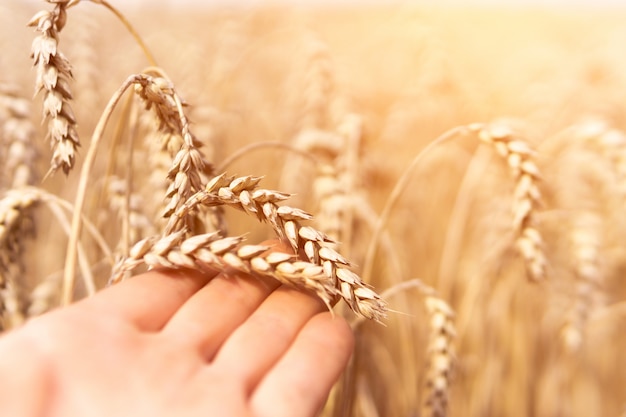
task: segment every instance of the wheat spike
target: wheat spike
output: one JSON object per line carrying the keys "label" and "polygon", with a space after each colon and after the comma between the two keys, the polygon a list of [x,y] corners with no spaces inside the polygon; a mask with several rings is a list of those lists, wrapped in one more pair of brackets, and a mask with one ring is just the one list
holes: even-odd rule
{"label": "wheat spike", "polygon": [[538,184],[540,177],[539,169],[533,160],[534,152],[525,140],[505,124],[492,124],[490,125],[477,125],[469,127],[477,131],[480,140],[492,146],[500,156],[504,158],[515,181],[512,210],[513,214],[513,228],[515,235],[517,249],[524,259],[528,277],[536,282],[545,279],[547,262],[543,249],[543,239],[535,224],[535,215],[540,206],[542,197]]}
{"label": "wheat spike", "polygon": [[167,235],[181,229],[184,219],[200,206],[229,206],[243,211],[270,225],[280,239],[290,244],[296,254],[302,254],[303,260],[322,267],[325,274],[334,284],[338,293],[354,312],[379,322],[385,317],[386,305],[375,292],[366,285],[357,274],[350,270],[350,263],[330,247],[334,242],[321,232],[308,226],[302,226],[300,222],[312,219],[311,215],[299,209],[286,206],[279,206],[278,203],[287,199],[289,195],[276,191],[257,188],[260,178],[249,176],[235,178],[223,174],[216,177],[206,185],[205,189],[195,194],[172,216],[165,233]]}
{"label": "wheat spike", "polygon": [[435,417],[445,417],[447,413],[450,382],[455,358],[453,342],[456,332],[454,325],[454,312],[447,303],[433,293],[425,297],[425,307],[430,320],[430,332],[427,353],[428,357],[427,364],[425,394],[423,398],[423,411],[421,415]]}
{"label": "wheat spike", "polygon": [[33,185],[38,179],[38,174],[36,170],[38,155],[37,149],[34,142],[35,130],[30,119],[30,105],[29,101],[19,96],[14,88],[4,85],[0,85],[0,142],[4,150],[4,159],[2,180],[4,181],[4,186],[11,188],[18,188],[29,185]]}
{"label": "wheat spike", "polygon": [[129,257],[117,264],[110,283],[116,283],[123,279],[126,274],[142,263],[149,267],[186,268],[199,268],[205,270],[221,270],[231,268],[241,272],[258,274],[271,277],[285,284],[313,292],[330,307],[335,297],[335,288],[320,266],[298,260],[294,255],[280,252],[269,252],[270,246],[258,245],[243,245],[243,237],[229,237],[223,238],[216,232],[185,238],[185,229],[161,238],[151,237],[140,241],[131,249]]}
{"label": "wheat spike", "polygon": [[39,11],[27,25],[35,27],[39,35],[33,40],[31,56],[37,71],[35,88],[36,92],[44,91],[43,106],[43,117],[48,120],[48,134],[53,151],[50,174],[62,169],[67,175],[74,165],[76,150],[80,143],[79,137],[76,129],[76,121],[70,102],[72,95],[69,84],[72,77],[71,65],[68,60],[61,52],[58,47],[59,41],[59,33],[65,25],[67,18],[67,8],[74,0],[48,0],[56,7],[51,11]]}
{"label": "wheat spike", "polygon": [[597,214],[590,211],[585,211],[575,216],[570,235],[572,247],[573,263],[575,274],[575,291],[573,303],[566,315],[567,322],[562,331],[562,336],[565,347],[570,351],[576,351],[580,349],[584,336],[584,327],[589,317],[599,305],[603,294],[603,273],[600,260],[602,248],[602,237],[603,233],[602,220]]}
{"label": "wheat spike", "polygon": [[10,190],[0,201],[0,310],[5,317],[4,327],[9,328],[19,325],[23,320],[23,302],[20,292],[20,277],[24,267],[22,263],[23,239],[33,234],[31,219],[32,215],[31,211],[38,199],[33,193]]}
{"label": "wheat spike", "polygon": [[[164,139],[162,146],[166,148],[171,147],[173,140],[180,141],[181,145],[176,152],[167,173],[169,184],[165,195],[169,200],[162,215],[166,218],[170,217],[190,196],[201,189],[203,180],[212,173],[212,166],[205,158],[200,149],[201,144],[191,132],[188,120],[183,110],[183,102],[176,92],[172,83],[162,76],[152,76],[144,74],[135,85],[135,91],[143,99],[147,109],[153,109],[159,124],[159,130],[162,134]],[[185,227],[192,226],[190,221]]]}

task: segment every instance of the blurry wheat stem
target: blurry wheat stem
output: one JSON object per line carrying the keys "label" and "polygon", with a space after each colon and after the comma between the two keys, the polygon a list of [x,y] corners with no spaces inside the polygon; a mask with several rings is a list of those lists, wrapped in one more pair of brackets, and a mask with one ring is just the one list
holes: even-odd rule
{"label": "blurry wheat stem", "polygon": [[366,253],[362,275],[364,282],[370,282],[373,271],[378,242],[396,203],[403,194],[411,179],[413,171],[423,159],[432,150],[443,143],[461,134],[469,132],[469,127],[464,125],[453,128],[447,131],[431,142],[414,158],[409,166],[397,182],[386,201],[377,223],[376,227],[374,230]]}
{"label": "blurry wheat stem", "polygon": [[132,95],[128,95],[121,110],[121,116],[116,124],[115,130],[112,136],[109,152],[109,156],[104,178],[104,183],[97,202],[99,205],[105,198],[109,180],[114,170],[117,160],[114,156],[117,150],[118,144],[122,137],[122,132],[128,121],[131,106],[134,101],[134,97]]}
{"label": "blurry wheat stem", "polygon": [[[108,261],[109,265],[113,265],[114,261],[114,258],[110,248],[106,241],[95,225],[84,216],[82,218],[82,223],[86,230],[97,245],[100,250]],[[73,213],[74,209],[73,205],[67,201],[60,198],[53,194],[44,193],[42,199],[50,199],[57,205],[65,210],[69,213]]]}
{"label": "blurry wheat stem", "polygon": [[[69,214],[75,213],[71,204],[57,196],[39,188],[33,187],[23,187],[23,188],[11,190],[10,192],[27,193],[33,193],[36,199],[47,206],[67,235],[71,237],[71,228],[67,218],[61,210],[66,210]],[[91,295],[95,293],[95,284],[85,252],[79,242],[76,247],[78,260],[87,293]],[[113,262],[111,252],[107,244],[95,226],[83,217],[82,221],[90,235],[108,259],[111,265]]]}
{"label": "blurry wheat stem", "polygon": [[[131,232],[130,219],[131,212],[130,207],[130,203],[133,187],[133,181],[134,177],[132,168],[134,153],[136,132],[138,125],[138,110],[137,106],[132,106],[130,116],[129,124],[131,129],[128,136],[127,147],[127,155],[126,186],[127,191],[125,196],[123,210],[124,215],[122,219],[122,249],[125,256],[129,254],[131,244],[130,237]],[[129,100],[133,97],[129,95]]]}
{"label": "blurry wheat stem", "polygon": [[307,152],[285,143],[276,141],[264,142],[254,143],[243,147],[224,160],[216,169],[217,172],[225,172],[229,166],[239,159],[251,152],[261,149],[269,148],[280,149],[297,154],[309,160],[318,167],[322,163],[314,156]]}
{"label": "blurry wheat stem", "polygon": [[[268,148],[280,149],[303,157],[308,160],[317,167],[322,166],[322,162],[314,155],[308,152],[302,150],[292,145],[276,141],[268,141],[251,144],[243,147],[224,160],[216,169],[217,172],[223,172],[236,161],[251,152]],[[363,220],[371,230],[375,230],[377,218],[376,214],[366,202],[349,200],[352,207],[347,211],[352,212],[352,209],[359,220]],[[397,253],[393,250],[393,246],[390,237],[385,233],[380,239],[382,240],[381,244],[385,247],[387,262],[391,265],[392,273],[398,276],[401,272],[401,264],[398,258]]]}
{"label": "blurry wheat stem", "polygon": [[76,261],[76,250],[82,226],[81,215],[85,201],[87,188],[91,169],[94,164],[100,142],[103,136],[104,130],[117,104],[125,92],[129,87],[143,78],[145,76],[139,75],[131,75],[113,95],[109,101],[94,130],[89,148],[82,167],[74,206],[74,214],[72,220],[72,228],[67,248],[61,301],[61,305],[67,305],[71,303],[75,283]]}
{"label": "blurry wheat stem", "polygon": [[156,60],[151,52],[147,46],[143,41],[141,37],[131,24],[120,11],[106,1],[104,0],[88,0],[93,3],[100,4],[106,8],[114,14],[121,22],[126,28],[133,37],[140,47],[148,60],[151,66],[157,66]]}
{"label": "blurry wheat stem", "polygon": [[474,192],[475,179],[483,172],[485,166],[484,162],[484,158],[488,152],[486,147],[479,147],[478,152],[472,159],[457,192],[450,217],[448,221],[447,228],[439,263],[439,274],[437,282],[437,286],[443,296],[450,296],[451,286],[452,272],[457,263],[462,242],[462,238],[465,232],[466,218],[471,197]]}
{"label": "blurry wheat stem", "polygon": [[[390,271],[388,276],[401,277],[402,275],[402,264],[399,258],[398,253],[394,248],[392,240],[388,232],[383,232],[383,233],[380,239],[381,243],[380,243],[385,251],[385,261]],[[363,199],[358,196],[357,199],[350,199],[351,209],[353,210],[357,220],[363,221],[368,228],[373,231],[376,226],[378,218],[376,213],[372,207]]]}
{"label": "blurry wheat stem", "polygon": [[[86,291],[89,296],[95,294],[96,290],[95,281],[86,255],[81,243],[78,242],[76,250],[77,252],[78,262],[80,270],[85,286]],[[60,207],[54,204],[48,204],[49,208],[66,234],[66,235],[70,236],[71,232],[71,227],[69,222],[63,213]]]}

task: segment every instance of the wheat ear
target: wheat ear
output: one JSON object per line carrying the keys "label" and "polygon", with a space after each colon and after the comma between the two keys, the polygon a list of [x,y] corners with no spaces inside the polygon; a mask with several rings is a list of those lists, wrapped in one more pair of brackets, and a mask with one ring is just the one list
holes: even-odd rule
{"label": "wheat ear", "polygon": [[39,179],[36,168],[38,156],[37,148],[34,142],[35,130],[30,119],[31,112],[29,101],[19,96],[15,90],[9,86],[0,85],[0,140],[4,154],[4,160],[2,180],[6,182],[2,185],[12,188],[17,188],[33,184]]}
{"label": "wheat ear", "polygon": [[[390,299],[399,294],[404,293],[409,290],[417,290],[423,298],[425,308],[429,321],[430,330],[426,355],[426,365],[423,389],[424,390],[421,416],[444,417],[447,413],[449,390],[453,371],[456,361],[454,342],[456,337],[455,314],[452,308],[439,296],[435,290],[418,279],[411,279],[394,285],[382,292],[381,297],[385,299]],[[360,316],[351,322],[352,329],[357,329],[364,321]]]}
{"label": "wheat ear", "polygon": [[261,221],[269,224],[280,239],[290,244],[296,254],[300,255],[303,260],[322,267],[324,273],[336,289],[330,295],[337,292],[354,312],[377,321],[383,320],[386,313],[386,305],[378,295],[364,283],[358,275],[350,270],[350,263],[329,246],[334,243],[324,234],[308,226],[302,226],[300,222],[312,219],[311,215],[299,209],[286,206],[279,206],[278,203],[287,199],[290,195],[271,190],[257,188],[260,177],[249,176],[234,178],[222,174],[212,179],[203,190],[191,197],[172,217],[165,231],[165,236],[180,229],[185,218],[202,206],[228,206],[239,209]]}
{"label": "wheat ear", "polygon": [[[151,68],[150,72],[154,72],[156,76],[146,75],[143,81],[135,84],[135,92],[143,99],[147,109],[153,109],[159,123],[159,131],[163,133],[168,140],[172,137],[180,138],[182,144],[175,155],[166,176],[170,182],[165,197],[169,199],[162,216],[168,218],[192,195],[202,188],[203,179],[212,174],[212,166],[205,158],[200,149],[201,144],[191,132],[188,120],[183,108],[183,101],[176,92],[173,85],[161,70]],[[189,222],[185,227],[190,227]]]}
{"label": "wheat ear", "polygon": [[423,400],[422,416],[445,417],[447,413],[449,389],[455,358],[453,343],[456,333],[454,325],[454,313],[450,306],[433,292],[425,296],[425,306],[430,322],[430,333],[427,351],[428,358],[427,364],[425,394]]}
{"label": "wheat ear", "polygon": [[[33,200],[22,201],[5,196],[0,203],[0,277],[0,311],[4,310],[4,328],[12,328],[18,326],[24,319],[23,277],[25,269],[23,262],[24,241],[34,235],[34,221],[32,211]],[[30,105],[28,101],[20,97],[13,88],[2,84],[0,88],[0,142],[3,150],[4,162],[2,172],[3,185],[13,189],[27,186],[35,182],[38,176],[35,168],[38,156],[34,142],[35,130],[30,120]]]}
{"label": "wheat ear", "polygon": [[71,65],[68,60],[61,52],[58,47],[59,41],[59,33],[65,25],[67,18],[67,8],[77,2],[73,0],[47,0],[55,5],[53,11],[40,11],[29,21],[28,26],[34,26],[39,34],[33,41],[31,55],[37,72],[35,89],[37,93],[44,90],[43,107],[43,116],[48,122],[48,134],[53,152],[49,174],[61,169],[67,174],[74,167],[76,150],[80,143],[79,137],[76,129],[76,120],[70,104],[72,97],[69,81],[72,77]]}
{"label": "wheat ear", "polygon": [[597,213],[586,211],[574,216],[574,222],[570,235],[576,283],[573,303],[566,314],[566,322],[561,334],[565,348],[571,351],[578,351],[582,345],[584,328],[590,315],[598,306],[598,300],[602,297],[603,289],[603,275],[600,263],[603,231],[602,220]]}
{"label": "wheat ear", "polygon": [[[169,216],[178,206],[183,201],[196,190],[201,188],[201,176],[210,166],[204,159],[202,154],[198,148],[196,140],[189,130],[189,125],[183,110],[182,101],[175,92],[172,85],[167,79],[160,77],[155,78],[147,74],[136,74],[128,77],[113,95],[109,101],[94,130],[89,148],[82,167],[75,202],[75,211],[72,221],[72,230],[67,248],[62,301],[64,305],[71,303],[75,279],[76,257],[76,248],[79,240],[82,227],[81,218],[91,171],[96,159],[98,149],[106,127],[114,109],[125,92],[130,86],[135,86],[135,91],[144,101],[147,109],[153,108],[163,129],[168,131],[180,132],[183,139],[183,145],[175,157],[171,168],[168,174],[171,184],[167,194],[170,199],[165,216]],[[158,69],[151,70],[158,73]]]}
{"label": "wheat ear", "polygon": [[269,252],[272,246],[260,245],[242,245],[244,237],[229,237],[223,238],[216,232],[184,238],[187,231],[183,229],[163,237],[149,237],[138,242],[131,249],[129,257],[121,261],[115,268],[110,282],[114,284],[120,281],[138,265],[144,264],[149,267],[188,268],[207,270],[223,270],[228,268],[247,273],[255,273],[271,277],[285,284],[312,291],[330,307],[335,297],[335,289],[324,273],[323,268],[308,262],[298,261],[294,255],[280,252]]}
{"label": "wheat ear", "polygon": [[30,194],[11,192],[0,200],[0,310],[3,310],[6,316],[5,325],[11,327],[20,324],[23,319],[23,312],[19,281],[21,273],[24,269],[22,257],[24,238],[33,234],[32,223],[32,215],[31,210],[38,200]]}
{"label": "wheat ear", "polygon": [[539,170],[533,159],[535,153],[526,141],[506,125],[501,124],[477,125],[471,127],[477,132],[480,140],[494,147],[497,153],[504,158],[515,181],[515,187],[512,206],[513,218],[512,225],[515,235],[517,249],[524,259],[528,276],[531,280],[538,281],[545,279],[547,262],[543,249],[543,239],[535,224],[535,216],[540,206],[542,197],[539,187],[540,175]]}

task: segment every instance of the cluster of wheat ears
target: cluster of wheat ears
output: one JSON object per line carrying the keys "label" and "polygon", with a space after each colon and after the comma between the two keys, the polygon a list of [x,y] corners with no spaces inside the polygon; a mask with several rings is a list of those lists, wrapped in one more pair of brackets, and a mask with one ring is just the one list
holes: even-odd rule
{"label": "cluster of wheat ears", "polygon": [[[151,37],[145,39],[126,16],[106,0],[47,0],[39,13],[17,0],[0,7],[0,83],[0,329],[4,332],[55,307],[68,304],[153,267],[235,270],[269,277],[314,294],[353,324],[357,342],[354,358],[323,409],[323,416],[617,416],[626,412],[626,261],[626,133],[626,108],[612,92],[626,82],[597,62],[580,64],[586,81],[565,86],[534,83],[536,90],[512,98],[503,82],[489,92],[476,88],[451,67],[444,40],[416,22],[416,12],[313,10],[297,13],[278,8],[206,12],[195,24],[189,15],[167,13],[171,26],[155,23]],[[489,93],[495,107],[515,111],[514,103],[530,104],[526,121],[483,107]],[[583,93],[602,112],[549,99]],[[138,23],[161,22],[167,14],[150,9]],[[372,41],[360,50],[348,32],[370,34]],[[267,238],[283,241],[292,253],[270,251]],[[388,65],[375,62],[377,53],[397,58]],[[393,26],[399,38],[377,35]],[[344,72],[352,58],[360,62],[353,72]],[[490,50],[488,40],[473,51]],[[391,26],[375,25],[376,18]]]}

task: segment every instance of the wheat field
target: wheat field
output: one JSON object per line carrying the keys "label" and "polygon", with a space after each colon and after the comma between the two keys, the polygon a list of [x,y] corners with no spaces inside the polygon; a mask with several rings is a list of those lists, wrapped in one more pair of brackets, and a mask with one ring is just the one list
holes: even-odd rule
{"label": "wheat field", "polygon": [[[302,6],[220,7],[199,11],[153,6],[138,11],[120,1],[4,0],[0,6],[0,180],[0,326],[4,332],[47,310],[76,301],[148,267],[233,268],[265,275],[316,294],[352,323],[357,343],[352,361],[321,411],[324,417],[510,416],[626,416],[626,156],[626,10],[396,6],[306,7]],[[271,254],[259,242],[278,237],[294,249],[295,255]]]}

